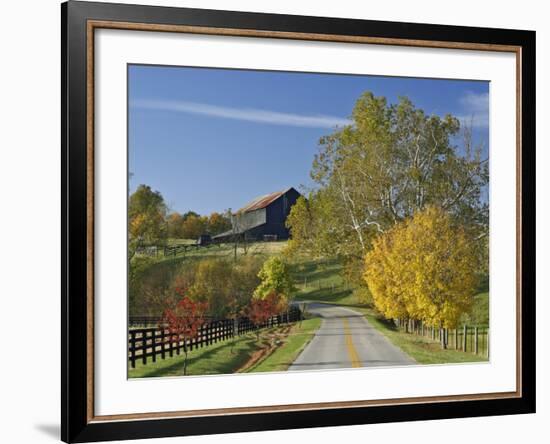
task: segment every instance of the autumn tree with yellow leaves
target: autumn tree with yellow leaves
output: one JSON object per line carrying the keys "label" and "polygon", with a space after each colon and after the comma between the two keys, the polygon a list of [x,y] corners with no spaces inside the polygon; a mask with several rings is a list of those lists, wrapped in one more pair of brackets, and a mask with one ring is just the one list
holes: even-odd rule
{"label": "autumn tree with yellow leaves", "polygon": [[166,219],[167,207],[160,192],[154,191],[148,185],[139,185],[135,192],[129,196],[128,211],[128,225],[129,239],[128,251],[129,259],[132,259],[137,249],[142,246],[162,244],[166,240],[167,228]]}
{"label": "autumn tree with yellow leaves", "polygon": [[455,328],[461,315],[471,309],[476,288],[479,263],[474,244],[463,228],[455,224],[448,213],[437,207],[428,207],[378,236],[373,242],[373,248],[366,254],[365,261],[364,278],[372,295],[376,308],[388,319],[399,318],[421,320],[427,325],[443,328]]}

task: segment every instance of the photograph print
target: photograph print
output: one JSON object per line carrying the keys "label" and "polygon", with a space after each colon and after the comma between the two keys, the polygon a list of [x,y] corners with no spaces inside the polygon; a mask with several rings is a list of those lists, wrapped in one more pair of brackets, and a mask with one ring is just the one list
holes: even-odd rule
{"label": "photograph print", "polygon": [[490,362],[489,283],[489,82],[480,81],[130,64],[128,70],[128,378],[174,377],[261,372],[314,371],[358,368]]}

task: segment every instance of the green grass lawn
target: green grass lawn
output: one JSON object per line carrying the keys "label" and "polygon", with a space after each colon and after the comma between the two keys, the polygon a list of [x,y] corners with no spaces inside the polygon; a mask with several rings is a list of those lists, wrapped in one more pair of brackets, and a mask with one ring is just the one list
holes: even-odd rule
{"label": "green grass lawn", "polygon": [[180,245],[191,245],[196,244],[197,240],[195,239],[188,239],[172,238],[168,238],[167,241],[167,245],[171,246]]}
{"label": "green grass lawn", "polygon": [[259,372],[286,371],[293,362],[310,341],[321,324],[322,320],[316,317],[302,321],[302,324],[298,323],[293,326],[289,334],[278,348],[274,352],[258,363],[246,371],[249,372]]}
{"label": "green grass lawn", "polygon": [[[233,373],[245,364],[251,357],[254,352],[261,348],[254,333],[250,333],[239,337],[235,341],[233,351],[231,351],[231,339],[189,352],[187,372],[188,375],[228,374]],[[183,370],[184,354],[168,357],[163,360],[158,354],[156,363],[148,362],[145,366],[140,362],[136,362],[136,369],[129,368],[128,378],[156,377],[165,376],[183,376]]]}
{"label": "green grass lawn", "polygon": [[348,286],[344,281],[341,275],[341,264],[336,260],[304,260],[292,264],[292,271],[298,291],[293,297],[297,300],[308,300],[352,306],[357,305],[358,301],[353,293],[353,289]]}
{"label": "green grass lawn", "polygon": [[[188,353],[187,375],[231,374],[241,371],[254,355],[270,348],[275,338],[281,338],[281,343],[273,353],[244,371],[248,372],[283,371],[289,366],[311,338],[321,323],[321,318],[312,318],[291,326],[285,325],[262,330],[259,339],[254,332],[236,338],[233,345],[231,339],[191,351]],[[136,361],[136,369],[129,368],[128,378],[179,376],[183,375],[184,356],[182,351],[180,355],[168,356],[163,360],[158,354],[155,363],[148,357],[148,363],[144,365],[141,361]]]}
{"label": "green grass lawn", "polygon": [[[222,244],[212,244],[198,248],[194,248],[184,252],[180,252],[176,255],[170,255],[164,256],[162,250],[158,255],[154,256],[141,255],[141,256],[150,257],[155,263],[164,262],[176,262],[180,263],[189,260],[216,257],[234,257],[234,244],[230,243],[224,243]],[[263,255],[267,256],[275,254],[281,253],[287,244],[287,241],[276,241],[272,242],[251,242],[246,244],[246,248],[240,243],[237,249],[237,256],[241,256],[246,254],[257,255]],[[185,245],[195,245],[197,241],[188,239],[168,239],[168,246]]]}

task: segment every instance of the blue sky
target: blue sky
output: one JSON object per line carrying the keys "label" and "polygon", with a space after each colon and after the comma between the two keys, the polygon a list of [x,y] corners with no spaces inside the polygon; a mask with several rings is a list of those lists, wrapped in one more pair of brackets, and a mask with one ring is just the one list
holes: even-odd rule
{"label": "blue sky", "polygon": [[347,122],[357,98],[366,90],[385,97],[392,103],[400,96],[408,96],[415,105],[430,114],[444,115],[450,113],[460,118],[475,117],[474,140],[489,145],[488,82],[304,73],[274,72],[197,68],[130,65],[129,70],[129,148],[130,193],[140,184],[146,184],[161,192],[171,210],[182,212],[192,210],[203,215],[229,208],[238,209],[254,197],[290,187],[311,186],[309,171],[320,137],[331,133],[332,129]]}

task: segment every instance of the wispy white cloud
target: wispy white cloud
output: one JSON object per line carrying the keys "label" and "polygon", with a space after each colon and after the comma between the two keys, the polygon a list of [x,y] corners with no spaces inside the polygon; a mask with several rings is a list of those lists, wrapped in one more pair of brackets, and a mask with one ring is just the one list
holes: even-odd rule
{"label": "wispy white cloud", "polygon": [[337,126],[342,126],[350,124],[350,120],[334,116],[322,115],[314,115],[287,113],[258,109],[250,108],[229,107],[213,105],[195,102],[183,101],[155,100],[135,99],[130,105],[138,109],[144,109],[177,112],[183,113],[203,115],[221,118],[276,125],[318,128],[333,128]]}
{"label": "wispy white cloud", "polygon": [[489,93],[484,93],[478,94],[471,92],[467,92],[460,100],[460,104],[462,108],[462,114],[457,117],[461,122],[472,126],[476,128],[489,128]]}

